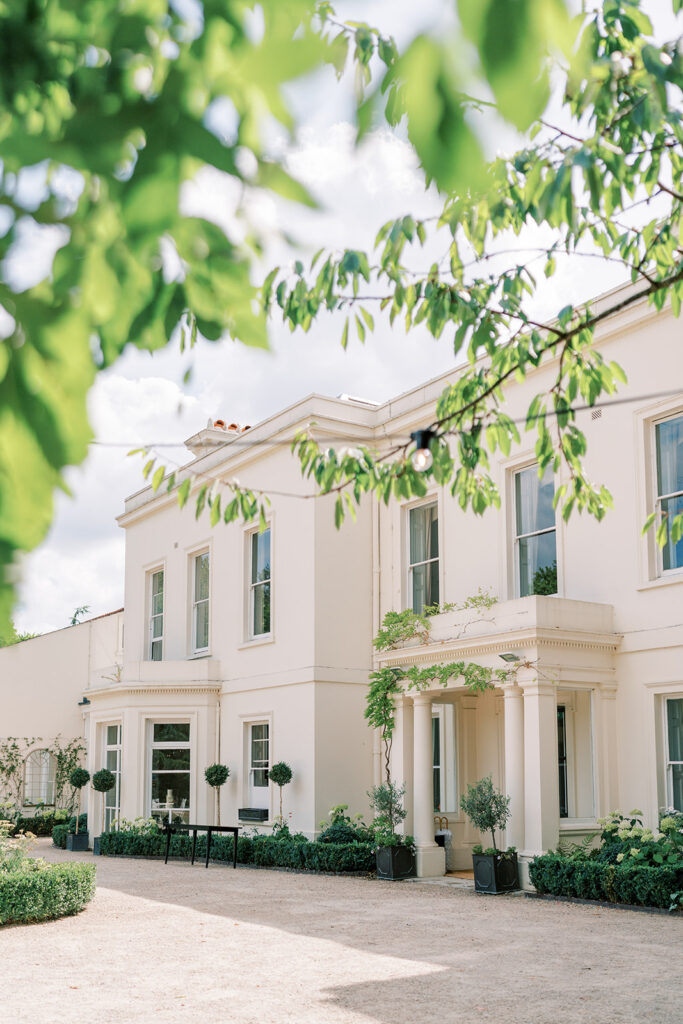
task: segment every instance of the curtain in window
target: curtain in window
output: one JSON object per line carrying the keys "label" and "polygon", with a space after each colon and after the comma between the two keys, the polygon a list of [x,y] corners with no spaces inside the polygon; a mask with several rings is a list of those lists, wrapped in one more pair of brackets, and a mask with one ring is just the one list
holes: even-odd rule
{"label": "curtain in window", "polygon": [[413,610],[419,614],[425,607],[439,603],[439,589],[438,510],[436,504],[409,510],[409,539]]}

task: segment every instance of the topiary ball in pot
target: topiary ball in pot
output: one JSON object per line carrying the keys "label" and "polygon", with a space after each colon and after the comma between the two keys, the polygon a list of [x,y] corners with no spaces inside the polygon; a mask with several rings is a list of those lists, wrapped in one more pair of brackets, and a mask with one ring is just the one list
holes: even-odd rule
{"label": "topiary ball in pot", "polygon": [[281,824],[283,820],[282,805],[282,787],[292,782],[293,774],[291,767],[286,762],[278,762],[272,766],[268,773],[268,779],[279,786],[280,800],[280,811],[279,816]]}
{"label": "topiary ball in pot", "polygon": [[214,763],[206,768],[204,773],[207,784],[215,789],[216,799],[216,824],[220,827],[220,803],[219,790],[221,786],[225,784],[230,774],[229,766],[219,763]]}
{"label": "topiary ball in pot", "polygon": [[[72,787],[78,791],[78,806],[77,810],[75,834],[78,835],[81,803],[81,790],[90,780],[90,773],[85,769],[81,767],[74,768],[69,776],[69,781]],[[77,848],[81,848],[79,843],[72,845],[72,849]],[[87,849],[87,836],[84,849]]]}
{"label": "topiary ball in pot", "polygon": [[[96,772],[92,777],[92,786],[95,791],[105,794],[113,789],[116,784],[116,776],[109,770],[104,768]],[[103,797],[102,802],[101,827],[101,834],[105,829],[105,808],[106,802]]]}

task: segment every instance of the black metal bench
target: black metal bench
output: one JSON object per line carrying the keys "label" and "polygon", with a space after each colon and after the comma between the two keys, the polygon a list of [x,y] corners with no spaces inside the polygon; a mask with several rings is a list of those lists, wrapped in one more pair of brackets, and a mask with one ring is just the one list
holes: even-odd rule
{"label": "black metal bench", "polygon": [[192,831],[193,835],[191,861],[194,865],[198,830],[207,832],[206,860],[205,865],[208,869],[210,856],[212,833],[232,833],[234,841],[233,858],[233,868],[236,868],[237,860],[237,853],[238,833],[241,827],[229,826],[207,825],[178,823],[165,823],[164,830],[166,837],[166,845],[165,864],[167,864],[169,855],[172,834]]}

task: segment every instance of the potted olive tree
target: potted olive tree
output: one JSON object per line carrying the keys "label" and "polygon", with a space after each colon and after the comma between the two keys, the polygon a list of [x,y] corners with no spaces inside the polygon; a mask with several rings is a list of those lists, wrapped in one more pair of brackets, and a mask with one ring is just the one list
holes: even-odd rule
{"label": "potted olive tree", "polygon": [[79,823],[81,807],[81,790],[90,780],[90,774],[85,768],[77,767],[70,773],[69,780],[72,787],[78,791],[78,796],[75,823],[75,832],[68,832],[66,838],[66,849],[72,851],[87,851],[89,843],[89,835],[87,831],[83,832],[79,832]]}
{"label": "potted olive tree", "polygon": [[206,768],[204,773],[207,784],[214,789],[216,800],[216,824],[220,827],[220,787],[225,784],[230,774],[229,768],[225,765],[218,763],[214,763]]}
{"label": "potted olive tree", "polygon": [[477,830],[483,833],[491,832],[492,847],[485,849],[480,845],[473,847],[473,863],[475,886],[477,892],[497,894],[519,889],[517,854],[513,846],[502,852],[497,849],[495,831],[504,829],[510,815],[510,799],[494,788],[490,775],[467,787],[469,792],[461,797],[461,808]]}
{"label": "potted olive tree", "polygon": [[[105,827],[105,817],[106,803],[105,794],[113,789],[116,784],[116,777],[112,772],[105,768],[94,774],[92,778],[92,785],[94,790],[102,794],[101,827],[101,833],[104,833]],[[94,837],[93,844],[93,855],[100,855],[100,837]]]}
{"label": "potted olive tree", "polygon": [[375,843],[377,878],[399,880],[415,876],[415,850],[413,836],[405,836],[396,832],[396,828],[405,820],[407,813],[403,805],[405,785],[399,786],[388,777],[385,783],[372,789],[368,794],[375,816],[371,826]]}
{"label": "potted olive tree", "polygon": [[293,773],[291,768],[286,762],[278,762],[272,766],[268,774],[268,779],[279,786],[279,826],[283,825],[282,793],[283,787],[291,782],[293,777]]}

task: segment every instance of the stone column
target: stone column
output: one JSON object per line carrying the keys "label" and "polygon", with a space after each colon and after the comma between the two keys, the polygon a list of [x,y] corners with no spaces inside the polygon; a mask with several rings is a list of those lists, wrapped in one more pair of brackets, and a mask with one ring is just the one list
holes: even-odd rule
{"label": "stone column", "polygon": [[597,792],[598,807],[596,816],[603,816],[619,806],[617,750],[616,739],[617,733],[616,710],[616,699],[617,689],[616,684],[602,684],[592,694],[592,711],[596,717],[594,732],[597,742],[597,749],[594,756],[594,766],[597,770],[598,779]]}
{"label": "stone column", "polygon": [[[467,692],[462,696],[460,704],[461,714],[461,724],[460,737],[462,752],[459,762],[459,768],[463,774],[462,783],[459,787],[461,793],[467,793],[467,785],[475,783],[478,779],[477,746],[477,715],[480,699],[478,695]],[[479,835],[467,817],[458,809],[464,819],[462,835],[464,844],[470,847],[481,840]]]}
{"label": "stone column", "polygon": [[515,846],[520,851],[525,845],[524,814],[524,708],[522,689],[513,682],[502,683],[504,698],[504,722],[505,790],[510,799],[510,808],[511,812],[506,831],[506,846]]}
{"label": "stone column", "polygon": [[419,877],[433,877],[445,874],[445,850],[434,843],[433,772],[432,727],[432,696],[428,694],[419,694],[414,698],[413,707],[414,718],[413,727],[414,746],[413,753],[413,825],[417,851],[417,873]]}
{"label": "stone column", "polygon": [[557,845],[559,832],[559,797],[556,687],[551,683],[543,682],[534,677],[527,681],[520,681],[523,690],[524,718],[524,819],[525,834],[524,851],[527,859]]}

